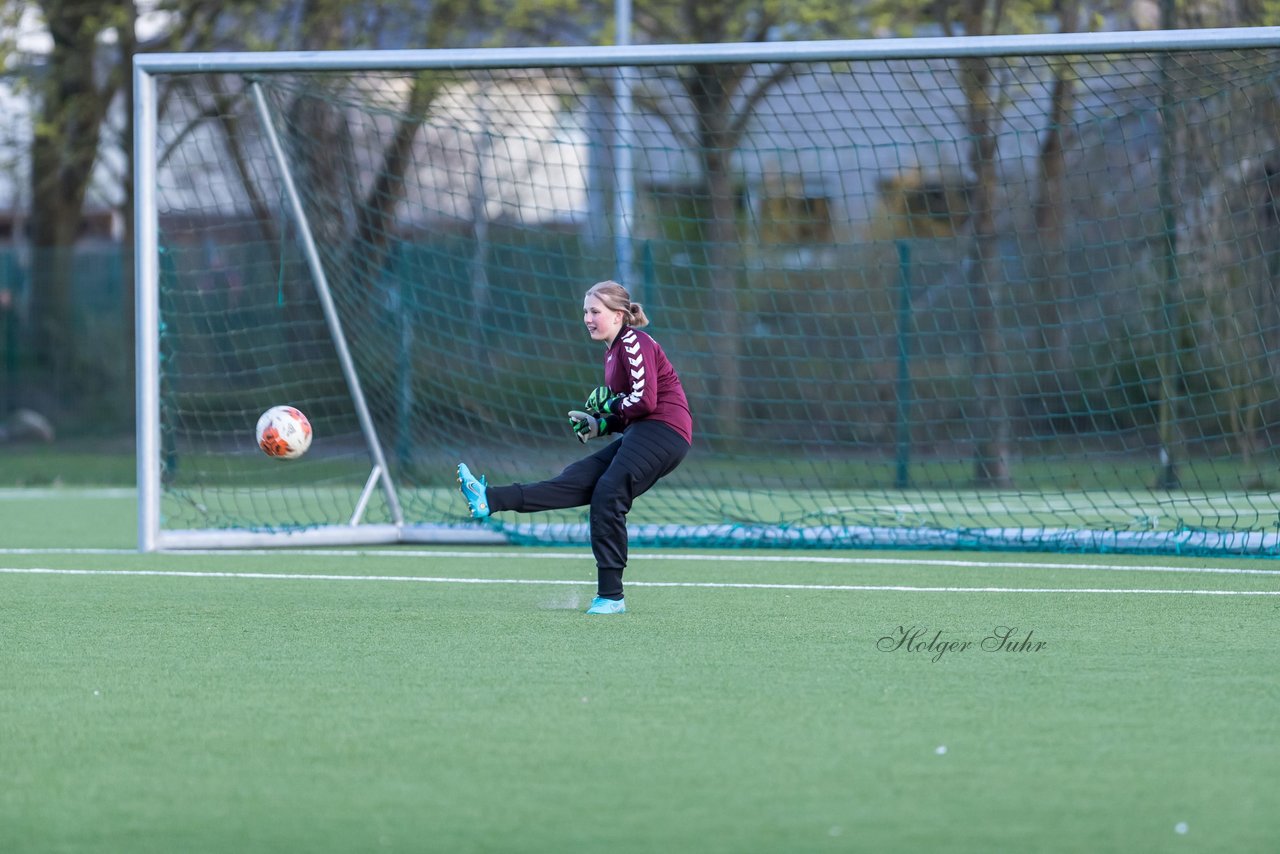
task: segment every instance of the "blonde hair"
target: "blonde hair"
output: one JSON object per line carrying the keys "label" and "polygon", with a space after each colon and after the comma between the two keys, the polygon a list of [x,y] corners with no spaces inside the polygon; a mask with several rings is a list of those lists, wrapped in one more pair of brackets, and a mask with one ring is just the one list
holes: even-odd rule
{"label": "blonde hair", "polygon": [[595,283],[586,293],[587,298],[593,296],[599,299],[609,311],[623,311],[623,323],[634,328],[640,328],[649,324],[649,320],[646,315],[641,304],[631,301],[629,293],[621,284],[611,280]]}

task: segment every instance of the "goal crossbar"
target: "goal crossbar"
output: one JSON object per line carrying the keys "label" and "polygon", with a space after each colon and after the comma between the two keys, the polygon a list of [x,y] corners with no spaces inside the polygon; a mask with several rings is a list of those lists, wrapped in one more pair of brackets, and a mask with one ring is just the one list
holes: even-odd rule
{"label": "goal crossbar", "polygon": [[[655,326],[690,389],[699,428],[695,454],[632,522],[633,542],[654,545],[1028,549],[1270,555],[1280,553],[1280,509],[1270,471],[1280,430],[1280,305],[1271,301],[1280,240],[1267,211],[1278,162],[1280,28],[720,44],[375,51],[138,54],[134,60],[138,537],[139,549],[414,543],[584,543],[585,511],[472,524],[453,490],[452,462],[474,452],[493,460],[490,480],[544,477],[569,459],[556,413],[575,402],[595,354],[562,355],[572,324],[556,313],[610,268],[654,309]],[[318,426],[314,451],[296,464],[258,459],[249,439],[257,411],[284,401],[300,405]],[[694,86],[759,89],[736,137],[702,134]],[[519,394],[496,409],[485,402],[489,382]],[[678,68],[725,66],[696,80]],[[966,102],[976,79],[990,97]]]}

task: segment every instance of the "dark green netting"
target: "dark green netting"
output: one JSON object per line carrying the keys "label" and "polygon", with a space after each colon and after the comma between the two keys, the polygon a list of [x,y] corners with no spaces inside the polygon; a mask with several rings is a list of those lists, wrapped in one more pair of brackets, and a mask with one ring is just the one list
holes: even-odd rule
{"label": "dark green netting", "polygon": [[[609,94],[612,68],[345,74],[184,75],[174,78],[160,120],[161,378],[165,528],[286,530],[350,522],[371,463],[275,162],[248,92],[260,84],[306,213],[407,525],[468,526],[452,473],[460,459],[494,483],[547,477],[582,453],[564,417],[600,379],[600,354],[581,328],[581,294],[596,280],[623,277],[654,322],[650,328],[680,371],[696,417],[696,448],[681,468],[635,505],[636,542],[788,547],[861,545],[1272,553],[1278,551],[1276,358],[1280,357],[1280,104],[1276,50],[1151,54],[646,67],[633,69],[636,114],[620,130]],[[257,414],[276,402],[299,405],[315,422],[316,442],[305,460],[284,464],[260,457],[251,440]],[[495,521],[516,542],[583,542],[585,509]],[[618,273],[614,207],[618,179],[634,182],[628,269]],[[361,520],[393,521],[386,497],[375,489]],[[628,145],[630,171],[619,170],[620,144]]]}

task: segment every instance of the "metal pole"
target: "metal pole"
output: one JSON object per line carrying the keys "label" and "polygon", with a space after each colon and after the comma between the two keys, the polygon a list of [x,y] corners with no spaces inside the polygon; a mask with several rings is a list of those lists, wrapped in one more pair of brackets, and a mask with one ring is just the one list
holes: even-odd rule
{"label": "metal pole", "polygon": [[[635,218],[635,185],[632,136],[633,97],[632,92],[634,69],[620,66],[615,73],[615,130],[614,153],[615,184],[614,203],[614,231],[616,275],[618,281],[629,288],[633,300],[641,300],[641,285],[634,273],[634,250],[633,233]],[[631,38],[631,0],[615,0],[616,40],[617,46],[629,46]]]}
{"label": "metal pole", "polygon": [[[1173,188],[1175,148],[1175,117],[1170,69],[1174,58],[1167,52],[1159,56],[1160,102],[1160,157],[1158,179],[1158,195],[1161,209],[1164,238],[1160,263],[1162,278],[1160,297],[1162,316],[1165,327],[1164,343],[1166,351],[1160,359],[1160,401],[1158,411],[1159,459],[1155,488],[1168,490],[1177,489],[1181,486],[1180,466],[1183,453],[1179,412],[1183,365],[1181,355],[1181,328],[1182,306],[1179,297],[1179,277],[1177,267],[1177,212]],[[1174,0],[1160,0],[1161,26],[1167,29],[1173,26]]]}
{"label": "metal pole", "polygon": [[1280,42],[1280,27],[1242,27],[1168,32],[1110,32],[952,37],[703,44],[619,45],[481,49],[224,52],[161,53],[140,55],[139,61],[150,73],[189,73],[219,71],[271,72],[296,70],[317,71],[345,71],[493,68],[600,67],[669,65],[696,62],[727,63],[756,62],[809,62],[923,58],[1019,56],[1027,54],[1053,55],[1203,51],[1213,49],[1275,48]]}
{"label": "metal pole", "polygon": [[313,276],[316,289],[335,347],[338,359],[352,395],[354,405],[375,469],[380,471],[384,490],[395,524],[403,525],[403,513],[393,485],[389,479],[387,463],[351,356],[323,266],[290,169],[271,118],[260,84],[254,80],[252,87],[254,102],[272,151],[281,171],[285,190],[302,240],[304,253]]}
{"label": "metal pole", "polygon": [[912,326],[912,306],[910,274],[910,246],[906,240],[897,240],[896,244],[898,252],[898,265],[900,297],[897,330],[898,354],[898,375],[896,391],[897,412],[895,488],[908,488],[910,481],[911,424],[910,420],[911,392],[910,362]]}
{"label": "metal pole", "polygon": [[155,78],[135,66],[133,76],[134,97],[135,203],[135,236],[136,414],[136,466],[138,511],[137,528],[139,551],[148,552],[157,550],[160,525],[160,459],[161,453],[159,391],[159,274],[158,216],[155,191],[157,162],[156,147],[157,108]]}

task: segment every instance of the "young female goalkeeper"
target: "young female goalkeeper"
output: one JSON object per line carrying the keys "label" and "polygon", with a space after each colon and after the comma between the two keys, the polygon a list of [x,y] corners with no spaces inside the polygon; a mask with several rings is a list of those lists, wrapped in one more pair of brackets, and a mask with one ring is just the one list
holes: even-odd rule
{"label": "young female goalkeeper", "polygon": [[687,400],[677,373],[656,340],[638,329],[649,323],[641,305],[633,302],[625,288],[612,280],[593,285],[584,296],[583,319],[591,339],[604,343],[604,385],[591,392],[582,408],[568,413],[572,430],[581,442],[620,433],[620,437],[592,454],[569,465],[556,477],[538,483],[492,486],[474,476],[464,463],[457,466],[458,479],[473,518],[482,519],[500,511],[532,512],[590,505],[590,538],[598,576],[597,594],[587,614],[625,613],[622,579],[628,552],[626,517],[634,500],[681,463],[692,442],[692,421]]}

